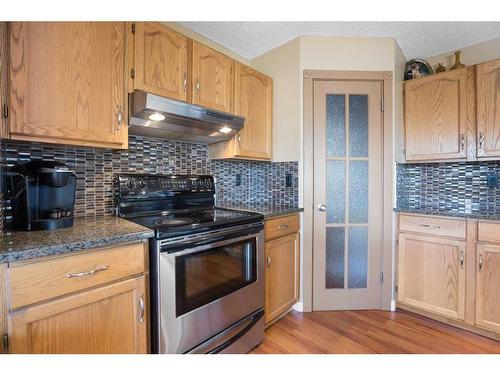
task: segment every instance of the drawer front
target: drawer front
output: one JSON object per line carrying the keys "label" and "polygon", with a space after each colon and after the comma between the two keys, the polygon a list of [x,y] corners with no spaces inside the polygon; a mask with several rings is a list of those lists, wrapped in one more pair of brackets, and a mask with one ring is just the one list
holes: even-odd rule
{"label": "drawer front", "polygon": [[478,222],[478,241],[489,242],[493,242],[500,243],[500,223],[486,222]]}
{"label": "drawer front", "polygon": [[144,272],[146,267],[145,256],[145,247],[141,242],[127,245],[79,254],[64,256],[44,261],[37,261],[29,263],[11,264],[9,270],[11,298],[10,308],[13,309],[70,293],[80,290],[117,280]]}
{"label": "drawer front", "polygon": [[445,219],[427,216],[413,216],[400,214],[399,219],[399,230],[404,231],[427,234],[465,239],[466,235],[466,221],[464,220]]}
{"label": "drawer front", "polygon": [[265,237],[266,241],[275,238],[294,233],[299,231],[300,226],[298,213],[293,215],[286,216],[270,219],[265,221]]}

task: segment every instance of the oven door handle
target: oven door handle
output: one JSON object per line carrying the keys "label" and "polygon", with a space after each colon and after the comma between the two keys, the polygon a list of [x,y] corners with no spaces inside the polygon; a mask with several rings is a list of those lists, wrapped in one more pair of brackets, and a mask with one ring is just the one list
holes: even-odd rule
{"label": "oven door handle", "polygon": [[204,237],[187,241],[173,242],[169,244],[160,245],[160,252],[165,252],[169,254],[192,249],[202,246],[233,239],[238,238],[242,238],[254,234],[258,234],[263,228],[256,226],[242,230],[241,228],[237,231],[222,233],[214,237]]}

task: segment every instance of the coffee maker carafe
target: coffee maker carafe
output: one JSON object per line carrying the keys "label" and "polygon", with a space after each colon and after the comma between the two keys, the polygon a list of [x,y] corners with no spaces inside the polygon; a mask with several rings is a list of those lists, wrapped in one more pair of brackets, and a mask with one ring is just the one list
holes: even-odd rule
{"label": "coffee maker carafe", "polygon": [[66,228],[72,226],[76,191],[76,174],[65,164],[53,161],[31,161],[26,163],[14,165],[9,171],[10,183],[10,195],[12,207],[12,228],[18,230],[42,230]]}

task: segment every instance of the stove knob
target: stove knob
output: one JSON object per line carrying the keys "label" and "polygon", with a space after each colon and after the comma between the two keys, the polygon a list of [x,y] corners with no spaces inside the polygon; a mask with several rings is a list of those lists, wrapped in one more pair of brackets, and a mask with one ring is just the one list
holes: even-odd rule
{"label": "stove knob", "polygon": [[146,181],[142,179],[141,178],[138,182],[139,187],[142,189],[146,187]]}
{"label": "stove knob", "polygon": [[135,190],[133,189],[137,186],[136,185],[134,180],[128,180],[126,183],[126,187],[130,190]]}

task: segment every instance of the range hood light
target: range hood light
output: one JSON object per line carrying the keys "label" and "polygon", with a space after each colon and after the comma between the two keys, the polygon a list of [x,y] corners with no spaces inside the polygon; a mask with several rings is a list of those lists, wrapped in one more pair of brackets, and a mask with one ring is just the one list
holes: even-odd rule
{"label": "range hood light", "polygon": [[230,133],[232,130],[232,129],[226,126],[225,126],[219,130],[221,133],[226,134]]}
{"label": "range hood light", "polygon": [[166,117],[162,114],[157,112],[148,116],[149,119],[153,121],[163,121],[165,118]]}

